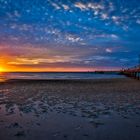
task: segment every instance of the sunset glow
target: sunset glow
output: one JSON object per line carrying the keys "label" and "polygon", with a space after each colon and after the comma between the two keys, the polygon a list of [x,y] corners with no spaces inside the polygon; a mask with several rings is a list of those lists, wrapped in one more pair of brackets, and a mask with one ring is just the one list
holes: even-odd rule
{"label": "sunset glow", "polygon": [[1,66],[0,68],[0,72],[3,72],[4,70]]}

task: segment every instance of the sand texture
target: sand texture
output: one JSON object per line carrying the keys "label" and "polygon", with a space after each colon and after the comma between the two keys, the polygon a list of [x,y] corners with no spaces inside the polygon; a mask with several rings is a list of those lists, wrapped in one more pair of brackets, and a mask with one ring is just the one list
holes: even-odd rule
{"label": "sand texture", "polygon": [[70,140],[136,140],[140,140],[140,81],[133,79],[129,79],[126,78],[122,79],[110,79],[88,80],[11,80],[4,82],[0,82],[0,140],[18,140],[16,139],[25,140]]}

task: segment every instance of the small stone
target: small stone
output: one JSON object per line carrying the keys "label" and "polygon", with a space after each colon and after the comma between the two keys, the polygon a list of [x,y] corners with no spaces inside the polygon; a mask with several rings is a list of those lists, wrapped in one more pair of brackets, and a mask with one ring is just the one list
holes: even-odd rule
{"label": "small stone", "polygon": [[40,123],[36,123],[36,125],[40,126]]}
{"label": "small stone", "polygon": [[90,135],[87,134],[83,134],[83,136],[88,137]]}
{"label": "small stone", "polygon": [[21,137],[25,136],[25,132],[23,131],[18,131],[15,135],[15,136],[20,137]]}
{"label": "small stone", "polygon": [[136,125],[136,127],[140,127],[139,125]]}
{"label": "small stone", "polygon": [[69,136],[65,135],[64,134],[64,138],[67,138]]}

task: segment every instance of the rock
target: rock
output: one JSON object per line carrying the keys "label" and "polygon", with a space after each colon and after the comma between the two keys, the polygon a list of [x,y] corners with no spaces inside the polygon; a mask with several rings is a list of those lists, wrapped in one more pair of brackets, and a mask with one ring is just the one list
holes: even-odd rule
{"label": "rock", "polygon": [[25,132],[23,131],[19,131],[13,136],[21,137],[25,136]]}

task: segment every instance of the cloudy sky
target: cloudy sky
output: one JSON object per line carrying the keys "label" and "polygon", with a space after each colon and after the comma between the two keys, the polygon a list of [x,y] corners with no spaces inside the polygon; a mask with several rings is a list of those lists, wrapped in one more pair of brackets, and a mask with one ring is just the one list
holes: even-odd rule
{"label": "cloudy sky", "polygon": [[140,0],[0,0],[0,67],[10,71],[60,71],[82,71],[108,69],[118,69],[137,65],[138,61],[138,56],[140,53]]}

